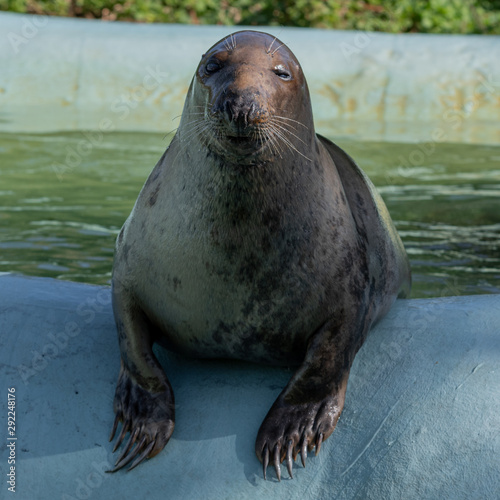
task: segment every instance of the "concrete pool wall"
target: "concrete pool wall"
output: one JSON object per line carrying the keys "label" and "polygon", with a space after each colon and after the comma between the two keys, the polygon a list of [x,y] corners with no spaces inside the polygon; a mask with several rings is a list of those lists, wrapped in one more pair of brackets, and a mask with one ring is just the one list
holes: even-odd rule
{"label": "concrete pool wall", "polygon": [[[188,86],[202,54],[220,38],[241,28],[221,26],[196,26],[131,24],[0,13],[0,131],[42,132],[80,130],[152,131],[169,132],[176,127]],[[500,36],[423,35],[419,34],[398,35],[381,33],[285,28],[258,28],[280,37],[294,51],[302,65],[310,87],[317,130],[331,137],[352,137],[364,140],[487,143],[500,144]]]}

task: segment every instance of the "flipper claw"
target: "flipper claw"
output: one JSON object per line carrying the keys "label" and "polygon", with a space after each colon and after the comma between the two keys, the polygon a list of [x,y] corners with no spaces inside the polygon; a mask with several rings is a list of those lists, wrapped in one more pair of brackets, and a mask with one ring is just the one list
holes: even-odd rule
{"label": "flipper claw", "polygon": [[266,444],[263,451],[263,470],[264,480],[266,480],[266,472],[269,462],[269,450],[267,444]]}
{"label": "flipper claw", "polygon": [[131,471],[133,469],[138,465],[145,459],[146,459],[152,450],[155,444],[155,440],[149,443],[149,444],[146,448],[135,460],[132,464],[127,470],[127,472]]}
{"label": "flipper claw", "polygon": [[286,456],[287,470],[291,479],[293,479],[292,466],[292,459],[293,445],[293,441],[291,438],[288,442]]}
{"label": "flipper claw", "polygon": [[115,435],[118,425],[118,424],[120,421],[120,416],[118,412],[115,417],[112,429],[109,440],[110,443],[112,441]]}
{"label": "flipper claw", "polygon": [[139,433],[140,428],[136,428],[132,434],[131,435],[126,445],[125,445],[123,450],[117,459],[115,465],[121,461],[129,452],[136,441]]}
{"label": "flipper claw", "polygon": [[132,461],[138,454],[144,446],[147,440],[147,436],[144,436],[141,440],[132,451],[132,452],[127,455],[123,458],[115,463],[115,467],[112,472],[114,472],[122,468]]}
{"label": "flipper claw", "polygon": [[307,450],[307,441],[305,438],[302,443],[301,452],[301,462],[304,468],[306,466]]}
{"label": "flipper claw", "polygon": [[129,423],[130,422],[127,421],[123,422],[123,423],[121,432],[115,444],[113,450],[113,454],[117,450],[122,443],[129,429]]}
{"label": "flipper claw", "polygon": [[315,456],[317,456],[320,450],[323,439],[323,433],[319,433],[316,444]]}
{"label": "flipper claw", "polygon": [[278,444],[276,444],[273,451],[273,463],[276,473],[279,482],[280,480],[281,482],[281,478],[280,457],[280,448]]}

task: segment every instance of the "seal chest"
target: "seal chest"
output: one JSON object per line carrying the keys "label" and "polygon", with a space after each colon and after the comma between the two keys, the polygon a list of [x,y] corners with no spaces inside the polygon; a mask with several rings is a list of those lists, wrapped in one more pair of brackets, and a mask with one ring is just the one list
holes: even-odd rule
{"label": "seal chest", "polygon": [[152,352],[153,341],[199,357],[230,357],[277,364],[298,364],[298,369],[265,418],[256,438],[256,454],[263,464],[264,476],[270,460],[280,478],[280,464],[284,459],[292,476],[292,461],[300,454],[304,465],[307,453],[330,435],[342,410],[350,367],[373,322],[385,314],[396,297],[409,292],[410,273],[406,254],[384,205],[372,185],[350,157],[332,143],[315,133],[307,84],[299,64],[290,50],[275,38],[260,32],[243,31],[224,38],[203,55],[188,92],[179,129],[143,188],[117,242],[112,284],[113,307],[117,326],[122,363],[114,403],[116,415],[112,439],[120,421],[124,422],[114,450],[131,431],[114,471],[133,461],[131,467],[158,453],[167,443],[174,429],[174,396],[168,378]]}

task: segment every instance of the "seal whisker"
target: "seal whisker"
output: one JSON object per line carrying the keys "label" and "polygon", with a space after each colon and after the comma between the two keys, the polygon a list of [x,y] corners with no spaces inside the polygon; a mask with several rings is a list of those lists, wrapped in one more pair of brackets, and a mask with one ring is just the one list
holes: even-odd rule
{"label": "seal whisker", "polygon": [[165,134],[162,139],[164,141],[169,135],[174,134],[175,134],[175,133],[179,128],[180,127],[176,127]]}
{"label": "seal whisker", "polygon": [[313,161],[310,158],[305,155],[295,147],[291,141],[283,135],[283,133],[279,131],[275,131],[276,135],[282,140],[289,149],[295,151],[305,159],[309,161]]}
{"label": "seal whisker", "polygon": [[263,148],[267,147],[268,143],[268,138],[264,131],[260,126],[257,131],[258,137],[258,139]]}
{"label": "seal whisker", "polygon": [[293,124],[283,121],[280,119],[274,116],[269,120],[277,123],[278,123],[284,127],[285,127],[288,129],[293,130],[297,132],[299,132],[297,128]]}
{"label": "seal whisker", "polygon": [[272,47],[277,39],[277,36],[275,36],[271,43],[266,51],[267,54],[269,54],[272,48]]}
{"label": "seal whisker", "polygon": [[269,141],[272,146],[273,153],[278,156],[282,159],[283,158],[282,153],[284,152],[280,145],[278,140],[272,130],[270,131],[271,133],[267,136],[269,137]]}
{"label": "seal whisker", "polygon": [[273,121],[273,124],[285,133],[287,133],[295,137],[296,138],[305,145],[306,145],[305,141],[300,138],[299,136],[292,132],[285,126],[282,124],[281,124],[278,122]]}
{"label": "seal whisker", "polygon": [[203,118],[198,117],[186,122],[181,122],[183,128],[187,126],[205,121],[205,119]]}
{"label": "seal whisker", "polygon": [[193,119],[193,120],[183,123],[182,122],[183,127],[198,123],[207,121],[207,120],[204,115],[204,113],[197,113],[197,115],[203,115],[203,117],[202,118],[198,117]]}
{"label": "seal whisker", "polygon": [[190,139],[195,136],[198,136],[203,145],[205,145],[203,141],[206,140],[208,141],[208,137],[204,137],[205,131],[212,127],[211,123],[205,119],[200,119],[190,122],[193,125],[187,130],[185,135],[179,136],[179,150],[173,160],[173,164],[176,162],[180,154],[186,152],[190,144]]}
{"label": "seal whisker", "polygon": [[187,134],[179,138],[180,145],[181,145],[184,149],[185,145],[189,145],[189,142],[193,137],[198,136],[199,138],[201,130],[203,130],[203,126],[202,128],[201,126],[191,131]]}
{"label": "seal whisker", "polygon": [[221,144],[222,133],[216,126],[213,120],[208,120],[203,120],[203,124],[197,128],[191,133],[189,137],[186,137],[186,141],[189,141],[193,135],[197,135],[200,142],[203,147],[208,147],[210,144],[215,142]]}
{"label": "seal whisker", "polygon": [[232,52],[236,47],[236,39],[234,33],[231,34],[225,38],[224,43],[224,45],[226,49],[228,52]]}
{"label": "seal whisker", "polygon": [[273,118],[279,118],[279,119],[293,122],[299,125],[300,125],[308,130],[309,130],[309,127],[308,127],[303,123],[297,120],[287,117],[279,115],[273,115]]}
{"label": "seal whisker", "polygon": [[307,145],[300,137],[286,128],[277,123],[272,123],[273,127],[275,127],[274,132],[287,146],[295,151],[308,160],[311,161],[310,159],[296,148],[291,139],[286,136],[286,134],[292,135],[294,137],[299,140],[302,144]]}
{"label": "seal whisker", "polygon": [[286,134],[290,132],[289,131],[279,126],[279,124],[270,122],[270,127],[275,135],[284,142],[293,145],[293,144]]}
{"label": "seal whisker", "polygon": [[271,54],[271,56],[275,56],[273,55],[282,47],[286,45],[287,44],[283,43],[277,47]]}
{"label": "seal whisker", "polygon": [[268,132],[267,127],[264,128],[260,127],[258,128],[259,139],[263,149],[268,148],[273,155],[278,156],[282,158],[274,143],[275,142],[273,137],[266,132]]}
{"label": "seal whisker", "polygon": [[187,141],[197,134],[203,129],[206,127],[210,127],[210,124],[204,119],[200,119],[189,123],[191,124],[191,125],[180,138],[181,141]]}
{"label": "seal whisker", "polygon": [[276,135],[282,140],[289,149],[294,151],[308,161],[312,161],[310,158],[297,149],[289,139],[284,136],[281,132],[277,131],[275,131]]}
{"label": "seal whisker", "polygon": [[279,143],[277,139],[273,136],[272,145],[273,143],[273,149],[275,156],[279,156],[280,159],[284,158],[283,157],[283,149],[281,148]]}
{"label": "seal whisker", "polygon": [[206,131],[209,130],[210,126],[209,124],[204,125],[206,126],[202,126],[193,131],[187,136],[182,138],[179,142],[179,146],[180,146],[178,154],[176,157],[176,160],[178,155],[187,151],[191,144],[190,142],[193,136],[197,136],[202,146],[206,147],[209,142],[208,134],[205,134]]}
{"label": "seal whisker", "polygon": [[178,130],[178,126],[177,128],[173,129],[165,134],[162,139],[162,141],[165,141],[169,135],[176,134],[174,133]]}
{"label": "seal whisker", "polygon": [[284,134],[285,133],[281,131],[276,128],[276,124],[272,124],[273,126],[273,132],[289,149],[294,151],[300,155],[304,158],[309,161],[313,161],[305,155],[296,148],[293,144]]}
{"label": "seal whisker", "polygon": [[213,132],[213,128],[212,130],[212,134],[205,133],[211,129],[210,125],[200,131],[199,138],[201,143],[203,147],[208,147],[213,140],[220,142],[220,138],[215,134]]}
{"label": "seal whisker", "polygon": [[268,147],[268,143],[267,138],[259,128],[258,135],[258,139],[262,149],[263,150]]}
{"label": "seal whisker", "polygon": [[274,126],[270,124],[269,128],[276,148],[281,159],[282,157],[283,159],[284,149],[280,142],[281,138],[277,135]]}
{"label": "seal whisker", "polygon": [[271,125],[268,123],[263,130],[263,132],[266,138],[266,144],[269,148],[272,154],[281,158],[282,158],[281,152],[283,152],[279,146],[277,140],[274,136]]}
{"label": "seal whisker", "polygon": [[186,123],[182,123],[182,128],[179,126],[184,134],[183,133],[184,136],[189,134],[198,127],[202,126],[202,125],[206,124],[207,120],[203,117],[199,117]]}

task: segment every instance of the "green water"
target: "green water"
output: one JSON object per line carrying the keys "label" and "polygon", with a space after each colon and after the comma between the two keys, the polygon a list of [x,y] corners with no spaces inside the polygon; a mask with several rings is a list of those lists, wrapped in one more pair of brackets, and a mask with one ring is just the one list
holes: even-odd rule
{"label": "green water", "polygon": [[[150,171],[166,147],[168,140],[161,135],[127,133],[86,136],[80,133],[46,135],[0,134],[0,272],[13,272],[100,284],[110,283],[114,241]],[[450,144],[389,144],[337,140],[336,142],[355,158],[380,190],[409,254],[413,272],[413,297],[500,293],[500,147]]]}

